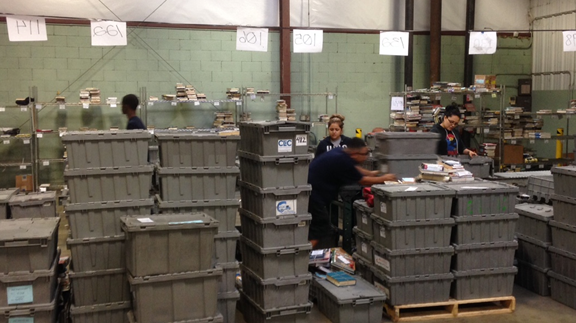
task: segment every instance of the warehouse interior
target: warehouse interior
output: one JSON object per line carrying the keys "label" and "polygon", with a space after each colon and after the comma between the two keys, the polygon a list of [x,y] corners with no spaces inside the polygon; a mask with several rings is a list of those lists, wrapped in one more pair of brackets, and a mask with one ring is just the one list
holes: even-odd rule
{"label": "warehouse interior", "polygon": [[[576,314],[576,125],[571,115],[576,113],[576,2],[569,0],[360,0],[248,0],[240,1],[124,0],[25,0],[0,2],[0,322],[74,323],[223,322],[462,322],[572,322]],[[329,227],[317,236],[312,232],[321,224]],[[137,118],[144,127],[131,128]]]}

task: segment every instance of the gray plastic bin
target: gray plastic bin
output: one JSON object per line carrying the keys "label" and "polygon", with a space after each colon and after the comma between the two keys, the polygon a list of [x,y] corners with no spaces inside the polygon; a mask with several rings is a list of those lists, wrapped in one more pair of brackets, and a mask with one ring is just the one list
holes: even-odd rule
{"label": "gray plastic bin", "polygon": [[121,227],[120,217],[128,215],[150,215],[154,204],[154,199],[143,199],[141,200],[126,200],[67,204],[65,208],[69,223],[72,238],[77,239],[108,236],[123,235]]}
{"label": "gray plastic bin", "polygon": [[263,218],[275,217],[285,215],[304,214],[308,213],[309,198],[312,189],[311,185],[295,188],[267,189],[261,188],[242,181],[240,181],[240,189],[242,204],[242,208],[254,214]]}
{"label": "gray plastic bin", "polygon": [[240,270],[240,264],[235,261],[234,262],[224,263],[218,263],[216,266],[223,269],[223,274],[222,279],[219,285],[218,293],[227,293],[235,291],[236,277]]}
{"label": "gray plastic bin", "polygon": [[308,303],[309,289],[312,280],[312,276],[310,273],[298,276],[290,276],[278,278],[262,279],[245,266],[241,266],[242,278],[242,288],[243,292],[262,308],[265,310],[289,306],[300,305],[304,305]]}
{"label": "gray plastic bin", "polygon": [[488,214],[469,216],[458,216],[454,217],[456,223],[455,230],[453,237],[453,243],[460,244],[464,244],[507,241],[512,241],[514,238],[516,223],[519,217],[515,212],[510,214],[496,214],[488,215]]}
{"label": "gray plastic bin", "polygon": [[242,234],[247,238],[263,248],[278,247],[290,245],[300,245],[308,242],[308,233],[312,217],[310,214],[281,216],[274,218],[262,218],[244,209],[240,209]]}
{"label": "gray plastic bin", "polygon": [[237,302],[240,298],[240,293],[236,290],[232,291],[234,292],[222,293],[218,294],[218,305],[217,303],[218,312],[222,315],[224,323],[232,323],[236,322],[235,317],[236,319],[236,312]]}
{"label": "gray plastic bin", "polygon": [[138,323],[175,322],[208,318],[217,316],[217,298],[218,282],[222,275],[222,268],[216,268],[204,271],[188,272],[175,274],[135,277],[128,275],[128,279],[133,299],[133,305],[135,317]]}
{"label": "gray plastic bin", "polygon": [[[122,229],[126,235],[126,269],[134,276],[142,276],[177,273],[210,269],[212,264],[212,259],[208,256],[214,253],[215,247],[214,238],[218,230],[218,222],[203,213],[184,213],[180,214],[167,214],[151,216],[121,217]],[[154,255],[152,262],[150,255]]]}
{"label": "gray plastic bin", "polygon": [[236,230],[232,231],[224,232],[220,232],[214,237],[215,245],[215,255],[216,263],[227,263],[236,261],[236,251],[237,241],[242,234]]}
{"label": "gray plastic bin", "polygon": [[516,202],[516,197],[519,192],[518,187],[502,183],[485,181],[479,182],[476,181],[469,183],[440,184],[456,191],[456,197],[452,207],[452,215],[459,216],[467,216],[489,214],[503,214],[513,212]]}
{"label": "gray plastic bin", "polygon": [[375,156],[378,160],[380,167],[380,171],[383,173],[388,173],[396,175],[397,178],[412,178],[417,177],[420,173],[419,168],[422,163],[436,163],[438,159],[438,155],[428,154],[404,155],[383,155],[377,153]]}
{"label": "gray plastic bin", "polygon": [[49,270],[37,270],[32,273],[22,273],[24,272],[4,274],[0,273],[0,307],[15,306],[26,304],[46,304],[51,303],[55,296],[58,286],[57,267],[59,259],[59,253],[53,258],[52,265]]}
{"label": "gray plastic bin", "polygon": [[64,170],[64,176],[68,184],[71,203],[79,203],[105,201],[139,199],[144,199],[148,198],[151,185],[154,167],[153,165],[141,166],[120,167],[106,168],[70,169]]}
{"label": "gray plastic bin", "polygon": [[72,256],[72,267],[75,271],[80,272],[92,271],[110,269],[123,268],[126,266],[125,255],[125,235],[95,238],[73,239],[67,239],[67,244]]}
{"label": "gray plastic bin", "polygon": [[549,279],[547,274],[549,270],[548,267],[544,269],[529,263],[518,260],[518,272],[515,278],[515,283],[539,295],[544,296],[549,296],[550,294]]}
{"label": "gray plastic bin", "polygon": [[518,271],[516,267],[506,267],[500,268],[481,269],[465,271],[453,271],[455,281],[452,288],[452,297],[458,300],[462,300],[494,297],[511,296],[513,291],[514,277]]}
{"label": "gray plastic bin", "polygon": [[554,167],[551,171],[553,175],[554,179],[554,190],[555,194],[563,196],[572,198],[576,198],[576,166],[565,166],[563,167]]}
{"label": "gray plastic bin", "polygon": [[375,268],[374,273],[375,286],[386,294],[387,297],[386,302],[391,305],[404,305],[411,304],[430,303],[447,301],[450,296],[450,287],[454,277],[452,273],[425,275],[418,276],[390,277]]}
{"label": "gray plastic bin", "polygon": [[370,171],[374,171],[379,169],[379,165],[378,160],[377,158],[370,156],[360,165],[365,169]]}
{"label": "gray plastic bin", "polygon": [[238,144],[240,140],[240,136],[222,136],[215,133],[183,132],[158,132],[154,135],[158,141],[160,152],[160,164],[164,167],[213,167],[218,166],[223,167],[235,165],[235,161]]}
{"label": "gray plastic bin", "polygon": [[317,304],[318,308],[331,322],[336,323],[361,322],[364,323],[378,323],[382,322],[382,315],[383,307],[386,295],[375,287],[358,276],[356,276],[356,284],[352,286],[339,287],[326,280],[321,279],[314,277],[312,285],[316,292]]}
{"label": "gray plastic bin", "polygon": [[273,248],[262,248],[251,241],[242,236],[240,239],[240,247],[242,255],[243,265],[249,268],[259,277],[263,279],[278,278],[288,276],[299,276],[308,273],[308,265],[310,253],[312,246],[308,243],[306,244]]}
{"label": "gray plastic bin", "polygon": [[239,172],[239,167],[217,167],[195,168],[170,168],[160,167],[158,171],[162,199],[166,201],[193,200],[230,199],[235,198],[235,191],[237,179]]}
{"label": "gray plastic bin", "polygon": [[11,212],[11,218],[15,219],[24,218],[48,218],[57,216],[56,207],[56,191],[47,191],[49,192],[23,194],[19,195],[13,195],[9,201]]}
{"label": "gray plastic bin", "polygon": [[241,139],[240,144],[240,150],[263,156],[282,155],[289,155],[306,154],[308,151],[308,136],[311,127],[310,123],[298,122],[276,121],[264,121],[260,122],[243,122],[239,123]]}
{"label": "gray plastic bin", "polygon": [[373,212],[373,208],[368,206],[365,200],[356,200],[353,204],[357,221],[356,222],[358,228],[363,231],[373,236],[373,229],[372,220],[370,216]]}
{"label": "gray plastic bin", "polygon": [[132,166],[145,165],[147,164],[149,142],[151,138],[151,134],[145,130],[116,130],[112,131],[75,131],[67,132],[61,136],[62,142],[66,147],[69,167],[74,168],[107,167]]}
{"label": "gray plastic bin", "polygon": [[552,231],[552,245],[558,248],[572,253],[576,253],[576,243],[574,243],[576,240],[576,226],[573,226],[552,220],[549,223],[551,227]]}
{"label": "gray plastic bin", "polygon": [[455,251],[455,255],[452,259],[452,270],[464,271],[479,269],[491,268],[510,267],[514,265],[514,258],[515,252],[518,247],[518,242],[514,241],[509,241],[505,242],[494,242],[454,245]]}
{"label": "gray plastic bin", "polygon": [[9,218],[9,201],[11,197],[19,192],[19,189],[15,188],[13,189],[0,189],[0,220]]}
{"label": "gray plastic bin", "polygon": [[493,159],[489,157],[481,156],[477,156],[472,158],[467,155],[460,155],[456,157],[450,156],[441,156],[440,158],[444,160],[446,159],[451,160],[456,160],[460,162],[464,169],[472,173],[475,178],[491,178],[493,171]]}
{"label": "gray plastic bin", "polygon": [[71,305],[70,310],[70,314],[73,323],[99,323],[103,322],[110,323],[129,323],[127,314],[131,308],[131,302],[127,302],[121,302],[102,304],[87,306],[79,306]]}
{"label": "gray plastic bin", "polygon": [[527,194],[532,198],[537,201],[542,201],[549,204],[551,198],[554,193],[554,178],[551,174],[550,176],[532,176],[528,178],[527,189]]}
{"label": "gray plastic bin", "polygon": [[384,132],[382,133],[378,133],[374,135],[376,139],[375,152],[387,155],[410,155],[416,152],[423,154],[436,154],[437,149],[436,144],[440,138],[440,134],[429,132]]}
{"label": "gray plastic bin", "polygon": [[356,274],[360,276],[365,280],[372,284],[374,283],[374,279],[372,269],[373,271],[373,266],[371,261],[355,252],[352,256],[355,262],[356,268]]}
{"label": "gray plastic bin", "polygon": [[294,187],[306,186],[308,183],[308,168],[313,158],[312,154],[284,156],[261,156],[242,151],[237,152],[239,156],[241,176],[242,180],[257,186],[265,188]]}
{"label": "gray plastic bin", "polygon": [[[552,219],[556,218],[555,214],[557,210],[548,205],[538,204],[517,204],[515,210],[520,216],[517,224],[516,231],[521,234],[545,242],[551,242],[551,231],[548,222]],[[573,208],[571,212],[575,212]]]}
{"label": "gray plastic bin", "polygon": [[371,244],[373,248],[374,258],[374,267],[391,277],[410,276],[437,274],[442,274],[450,272],[450,267],[452,256],[454,252],[453,246],[434,248],[429,248],[401,250],[391,250],[379,245],[374,240]]}
{"label": "gray plastic bin", "polygon": [[310,318],[309,315],[312,309],[312,302],[305,305],[299,305],[273,309],[269,310],[265,310],[260,307],[241,290],[240,291],[240,305],[245,321],[252,323],[267,323],[271,322],[278,323],[309,323]]}
{"label": "gray plastic bin", "polygon": [[551,244],[547,242],[543,242],[539,240],[528,237],[521,234],[517,234],[518,242],[518,249],[516,255],[517,259],[521,260],[528,263],[533,264],[541,268],[550,268],[550,256],[548,250]]}
{"label": "gray plastic bin", "polygon": [[0,323],[53,323],[57,321],[57,298],[54,298],[49,304],[40,304],[22,305],[6,307],[0,307]]}
{"label": "gray plastic bin", "polygon": [[552,199],[553,207],[554,219],[555,221],[571,225],[576,227],[576,198],[570,198],[558,195],[553,195]]}
{"label": "gray plastic bin", "polygon": [[126,270],[122,268],[97,271],[83,272],[78,272],[70,271],[69,275],[73,291],[74,305],[79,306],[85,306],[116,302],[130,301],[130,293],[126,275]]}
{"label": "gray plastic bin", "polygon": [[390,221],[382,219],[372,214],[374,236],[373,240],[384,247],[392,250],[443,247],[450,246],[450,240],[454,218],[407,221]]}
{"label": "gray plastic bin", "polygon": [[566,277],[560,275],[552,271],[548,271],[548,275],[550,279],[550,285],[551,297],[552,299],[576,310],[576,280],[570,279]]}
{"label": "gray plastic bin", "polygon": [[356,242],[357,253],[361,256],[367,259],[373,264],[373,254],[371,242],[373,238],[373,236],[361,230],[354,226],[353,231],[355,236]]}
{"label": "gray plastic bin", "polygon": [[5,274],[19,272],[29,273],[38,270],[48,270],[52,264],[57,252],[58,236],[59,218],[45,218],[43,219],[24,219],[0,220],[0,272]]}
{"label": "gray plastic bin", "polygon": [[455,191],[432,184],[427,184],[419,183],[411,185],[376,185],[371,188],[374,195],[374,214],[384,219],[391,221],[406,221],[432,219],[442,219],[449,218],[451,214],[452,199],[455,195]]}
{"label": "gray plastic bin", "polygon": [[163,201],[158,196],[158,206],[161,214],[170,213],[194,213],[198,212],[207,214],[208,215],[219,222],[219,232],[235,230],[237,212],[241,201],[237,199],[213,200],[194,200],[172,201]]}
{"label": "gray plastic bin", "polygon": [[552,246],[548,250],[550,257],[551,270],[558,274],[566,277],[572,279],[576,279],[576,254],[565,251]]}

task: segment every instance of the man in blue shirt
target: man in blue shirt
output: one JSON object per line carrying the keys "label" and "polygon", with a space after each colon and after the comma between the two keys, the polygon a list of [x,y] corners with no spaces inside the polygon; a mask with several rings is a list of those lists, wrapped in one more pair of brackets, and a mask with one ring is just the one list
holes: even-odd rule
{"label": "man in blue shirt", "polygon": [[140,118],[135,114],[139,104],[139,100],[136,95],[132,94],[127,94],[129,95],[124,96],[122,100],[122,113],[126,115],[128,119],[127,130],[138,130],[136,129],[146,130],[146,127]]}
{"label": "man in blue shirt", "polygon": [[369,186],[395,180],[395,176],[391,174],[379,175],[377,171],[369,171],[359,166],[368,159],[369,151],[365,142],[359,138],[351,138],[346,148],[335,148],[314,159],[309,168],[308,183],[312,185],[312,192],[309,201],[309,211],[312,215],[312,220],[309,231],[309,239],[314,249],[336,247],[336,236],[330,220],[329,207],[332,201],[337,199],[339,190],[342,186],[351,185],[357,183],[364,186]]}

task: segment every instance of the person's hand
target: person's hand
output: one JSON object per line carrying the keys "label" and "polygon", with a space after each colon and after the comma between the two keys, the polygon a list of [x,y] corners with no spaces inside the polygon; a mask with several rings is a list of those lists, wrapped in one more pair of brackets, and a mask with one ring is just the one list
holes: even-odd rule
{"label": "person's hand", "polygon": [[376,177],[381,173],[377,170],[373,170],[375,171],[370,171],[370,176],[375,177]]}
{"label": "person's hand", "polygon": [[468,154],[470,157],[470,158],[478,156],[476,152],[469,150]]}
{"label": "person's hand", "polygon": [[382,175],[382,179],[385,183],[387,181],[397,181],[397,179],[395,175],[393,174],[387,174],[383,176]]}

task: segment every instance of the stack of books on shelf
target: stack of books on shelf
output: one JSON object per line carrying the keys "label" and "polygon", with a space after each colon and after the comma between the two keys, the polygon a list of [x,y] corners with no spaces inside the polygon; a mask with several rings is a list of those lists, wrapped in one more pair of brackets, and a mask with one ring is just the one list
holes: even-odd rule
{"label": "stack of books on shelf", "polygon": [[226,92],[228,100],[235,100],[240,101],[241,99],[241,94],[239,88],[228,88]]}
{"label": "stack of books on shelf", "polygon": [[296,121],[296,114],[295,109],[292,109],[288,107],[285,100],[277,100],[276,110],[277,112],[277,120],[282,121]]}
{"label": "stack of books on shelf", "polygon": [[170,101],[172,101],[176,99],[176,95],[172,94],[163,94],[162,96],[163,100]]}
{"label": "stack of books on shelf", "polygon": [[216,128],[226,128],[235,127],[235,125],[234,118],[232,112],[216,112],[215,115],[215,119],[212,125]]}
{"label": "stack of books on shelf", "polygon": [[185,89],[186,95],[188,100],[197,100],[196,92],[195,88],[191,85],[187,85]]}
{"label": "stack of books on shelf", "polygon": [[247,87],[245,91],[245,94],[248,95],[254,95],[256,94],[255,89],[256,88],[251,87]]}
{"label": "stack of books on shelf", "polygon": [[207,96],[203,93],[199,93],[196,95],[198,100],[207,100]]}
{"label": "stack of books on shelf", "polygon": [[423,163],[420,168],[420,177],[424,180],[443,182],[465,182],[474,180],[473,174],[470,172],[464,169],[460,162],[452,160],[440,160],[437,164],[427,163]]}

